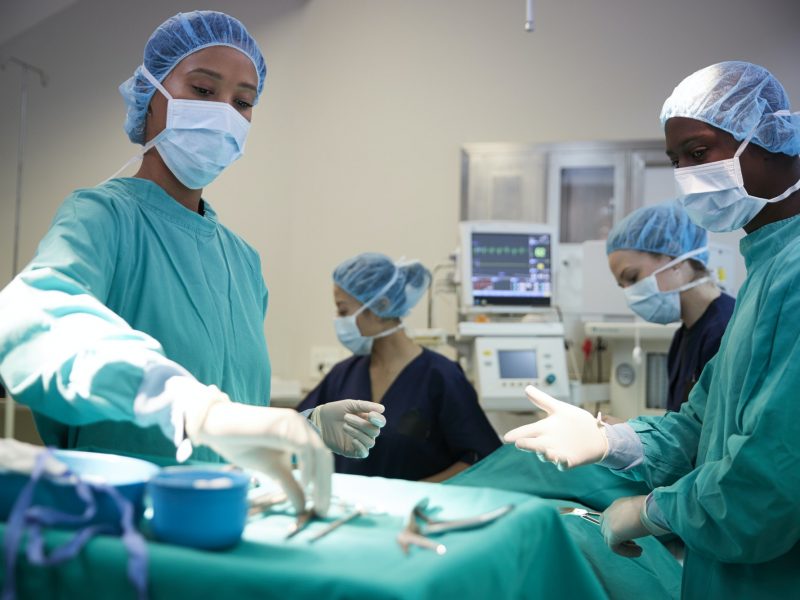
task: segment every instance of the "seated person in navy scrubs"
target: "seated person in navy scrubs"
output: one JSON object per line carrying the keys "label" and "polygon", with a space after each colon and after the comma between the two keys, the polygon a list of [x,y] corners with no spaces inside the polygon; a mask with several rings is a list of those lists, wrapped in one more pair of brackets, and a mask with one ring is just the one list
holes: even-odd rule
{"label": "seated person in navy scrubs", "polygon": [[386,423],[367,458],[357,459],[335,456],[336,472],[414,480],[441,481],[456,474],[494,451],[501,443],[478,403],[477,395],[458,364],[435,352],[420,346],[407,335],[401,320],[424,294],[431,281],[431,273],[418,262],[396,263],[382,254],[366,253],[342,262],[334,271],[334,299],[338,315],[335,324],[338,339],[355,355],[336,365],[297,408],[301,411],[338,400],[353,399],[377,402],[384,405]]}
{"label": "seated person in navy scrubs", "polygon": [[708,253],[707,231],[693,223],[677,200],[638,209],[627,216],[612,229],[606,242],[609,266],[617,282],[624,290],[629,308],[644,320],[664,324],[681,321],[681,326],[674,334],[667,360],[669,381],[667,410],[676,412],[686,400],[705,365],[717,352],[736,303],[732,297],[720,291],[707,271]]}

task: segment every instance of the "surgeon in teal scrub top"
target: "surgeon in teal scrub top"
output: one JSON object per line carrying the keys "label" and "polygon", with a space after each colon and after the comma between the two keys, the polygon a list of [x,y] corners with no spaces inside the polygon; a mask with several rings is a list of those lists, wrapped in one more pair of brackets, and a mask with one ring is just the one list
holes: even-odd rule
{"label": "surgeon in teal scrub top", "polygon": [[[220,222],[202,190],[242,154],[254,108],[263,88],[267,68],[257,44],[238,20],[220,12],[198,11],[175,15],[158,27],[147,42],[142,65],[119,87],[127,107],[126,133],[132,142],[143,145],[141,166],[133,177],[112,179],[96,187],[77,190],[64,201],[30,264],[0,294],[0,377],[13,398],[33,409],[41,436],[48,445],[162,457],[184,459],[191,453],[198,460],[225,460],[270,474],[283,486],[297,509],[303,511],[309,491],[316,509],[324,513],[329,503],[332,459],[328,448],[351,456],[355,432],[362,455],[380,431],[380,405],[359,404],[344,427],[345,410],[328,410],[324,440],[309,422],[293,410],[269,408],[270,366],[263,326],[268,296],[257,252]],[[303,473],[299,485],[292,473],[292,458]]]}
{"label": "surgeon in teal scrub top", "polygon": [[789,100],[781,84],[764,68],[745,62],[724,62],[702,69],[680,83],[661,109],[668,155],[673,162],[681,202],[695,223],[717,233],[743,228],[746,234],[740,245],[748,273],[737,297],[736,306],[717,355],[708,363],[682,409],[662,417],[645,417],[609,427],[585,411],[550,398],[530,387],[530,399],[549,413],[547,418],[508,433],[505,439],[567,468],[597,462],[628,476],[645,481],[654,489],[649,495],[618,499],[603,513],[602,530],[610,547],[621,554],[636,555],[637,550],[624,542],[650,534],[676,533],[687,545],[682,587],[685,598],[794,598],[800,586],[800,513],[797,509],[800,488],[800,244],[800,119],[788,112]]}

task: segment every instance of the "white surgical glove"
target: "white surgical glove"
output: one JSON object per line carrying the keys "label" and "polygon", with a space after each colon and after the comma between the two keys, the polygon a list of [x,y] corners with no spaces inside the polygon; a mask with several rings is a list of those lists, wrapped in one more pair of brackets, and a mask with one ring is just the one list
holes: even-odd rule
{"label": "white surgical glove", "polygon": [[382,414],[385,409],[384,405],[367,401],[347,399],[328,403],[316,407],[309,416],[310,420],[320,432],[323,439],[327,446],[336,453],[351,458],[364,458],[368,456],[369,449],[373,447],[382,427],[387,423]]}
{"label": "white surgical glove", "polygon": [[631,541],[651,534],[643,522],[641,516],[645,509],[646,496],[636,496],[617,499],[603,513],[601,517],[601,530],[607,544],[615,553],[631,558],[640,556],[642,551],[641,547]]}
{"label": "white surgical glove", "polygon": [[[29,475],[34,471],[36,463],[42,453],[48,451],[44,447],[18,441],[9,438],[0,440],[0,471],[8,470]],[[43,472],[54,477],[64,474],[68,469],[67,465],[58,460],[51,454],[44,459]]]}
{"label": "white surgical glove", "polygon": [[537,453],[540,459],[555,463],[561,470],[601,461],[608,453],[608,441],[605,431],[605,424],[585,410],[565,402],[559,401],[533,386],[526,386],[525,392],[531,402],[546,412],[548,416],[531,424],[522,426],[506,433],[503,439],[507,442],[514,442],[517,448]]}
{"label": "white surgical glove", "polygon": [[[185,399],[176,408],[184,413],[185,431],[193,445],[207,445],[230,462],[241,467],[262,472],[277,480],[298,513],[306,511],[304,491],[310,490],[314,511],[322,517],[326,514],[330,503],[333,462],[331,453],[305,417],[290,409],[253,406],[230,401],[229,397],[214,386],[205,386],[188,377],[172,377],[165,386],[173,386],[169,396],[182,395]],[[292,475],[292,459],[294,455],[300,472],[302,487]],[[191,392],[195,393],[189,397],[179,392]]]}

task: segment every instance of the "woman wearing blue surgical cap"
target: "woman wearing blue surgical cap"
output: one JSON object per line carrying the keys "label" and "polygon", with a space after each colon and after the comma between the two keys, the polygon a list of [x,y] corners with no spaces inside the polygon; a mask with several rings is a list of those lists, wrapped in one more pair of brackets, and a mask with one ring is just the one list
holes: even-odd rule
{"label": "woman wearing blue surgical cap", "polygon": [[639,209],[628,215],[613,228],[607,239],[608,265],[625,294],[629,307],[644,320],[664,324],[681,321],[682,325],[675,333],[668,354],[667,367],[669,380],[667,410],[677,411],[686,400],[705,365],[718,351],[721,339],[734,308],[734,299],[717,288],[706,269],[708,257],[707,232],[689,219],[688,215],[678,202],[673,201]]}
{"label": "woman wearing blue surgical cap", "polygon": [[430,272],[418,262],[394,262],[383,254],[365,253],[345,261],[333,273],[335,303],[338,315],[334,324],[339,341],[355,355],[336,365],[300,405],[297,410],[315,409],[311,419],[324,431],[325,413],[330,405],[346,399],[372,400],[384,406],[385,426],[367,458],[359,460],[339,456],[335,457],[337,472],[415,480],[442,481],[465,469],[499,447],[500,441],[478,404],[477,396],[458,364],[435,352],[419,346],[406,334],[402,320],[425,293],[431,279]]}
{"label": "woman wearing blue surgical cap", "polygon": [[[193,450],[197,460],[226,460],[270,474],[283,486],[298,511],[305,509],[305,492],[312,490],[315,510],[325,513],[329,502],[332,461],[328,447],[349,455],[372,445],[379,428],[341,408],[329,421],[322,440],[309,422],[292,410],[269,408],[270,367],[263,327],[268,298],[258,254],[220,221],[202,190],[243,153],[254,109],[263,90],[266,67],[258,45],[239,21],[220,12],[197,11],[173,16],[157,28],[145,46],[143,62],[120,88],[128,109],[125,129],[131,141],[143,145],[141,166],[133,177],[113,178],[96,187],[77,190],[61,206],[33,261],[0,294],[0,369],[0,376],[12,397],[33,409],[41,436],[47,445],[118,452],[156,457],[184,459]],[[290,469],[293,456],[302,472],[305,490],[297,483]],[[380,412],[383,407],[368,404],[368,412]]]}
{"label": "woman wearing blue surgical cap", "polygon": [[789,101],[781,84],[764,68],[745,62],[724,62],[702,69],[680,83],[665,103],[661,114],[668,154],[673,161],[681,203],[695,222],[712,231],[746,230],[740,245],[748,274],[738,294],[735,309],[716,356],[709,362],[682,409],[662,417],[644,417],[606,428],[586,411],[560,403],[530,387],[532,400],[549,411],[548,419],[508,433],[506,439],[569,467],[596,462],[648,483],[653,493],[618,500],[603,513],[602,530],[608,544],[620,554],[637,554],[626,541],[652,534],[676,533],[686,545],[682,584],[684,597],[725,598],[795,598],[800,580],[800,515],[797,510],[800,493],[800,401],[800,159],[800,121],[789,110]]}

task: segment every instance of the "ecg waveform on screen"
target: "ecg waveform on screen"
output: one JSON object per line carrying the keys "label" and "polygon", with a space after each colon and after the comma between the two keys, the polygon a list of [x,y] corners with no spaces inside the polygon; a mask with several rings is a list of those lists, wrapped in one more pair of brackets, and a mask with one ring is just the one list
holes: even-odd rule
{"label": "ecg waveform on screen", "polygon": [[513,256],[518,255],[527,255],[528,251],[527,246],[519,246],[515,247],[507,246],[503,247],[487,246],[478,246],[473,248],[473,255],[509,255]]}

